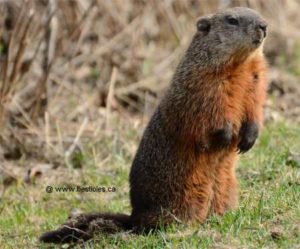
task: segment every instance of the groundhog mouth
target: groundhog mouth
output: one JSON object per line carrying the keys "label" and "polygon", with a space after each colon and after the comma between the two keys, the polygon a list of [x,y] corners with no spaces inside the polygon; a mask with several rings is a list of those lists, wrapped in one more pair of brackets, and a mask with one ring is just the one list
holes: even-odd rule
{"label": "groundhog mouth", "polygon": [[254,39],[253,42],[253,44],[257,46],[261,44],[263,40],[263,38],[257,38],[259,39]]}
{"label": "groundhog mouth", "polygon": [[256,35],[253,40],[254,41],[252,41],[255,46],[259,46],[263,41],[265,37],[265,34],[261,32],[260,32],[257,34]]}

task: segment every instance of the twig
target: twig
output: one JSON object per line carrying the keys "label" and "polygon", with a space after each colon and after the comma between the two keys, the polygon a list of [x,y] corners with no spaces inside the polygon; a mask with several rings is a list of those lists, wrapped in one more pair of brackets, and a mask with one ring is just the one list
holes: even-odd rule
{"label": "twig", "polygon": [[[128,94],[134,92],[140,88],[145,87],[150,88],[148,89],[153,89],[155,85],[154,83],[156,83],[160,77],[154,76],[150,76],[150,77],[143,79],[137,82],[131,84],[127,86],[121,87],[117,89],[116,90],[116,94],[121,95]],[[173,72],[168,72],[163,75],[164,78],[168,78],[171,77],[172,73]]]}
{"label": "twig", "polygon": [[103,46],[99,48],[99,49],[95,51],[95,56],[99,56],[110,51],[110,49],[114,47],[123,37],[125,35],[128,33],[132,32],[140,22],[140,17],[138,16],[130,23],[119,33],[115,36],[108,42]]}
{"label": "twig", "polygon": [[88,119],[89,118],[85,117],[82,124],[81,125],[74,140],[72,144],[66,152],[65,154],[67,159],[69,158],[69,157],[73,152],[78,144],[78,143],[83,132],[85,128],[88,123]]}

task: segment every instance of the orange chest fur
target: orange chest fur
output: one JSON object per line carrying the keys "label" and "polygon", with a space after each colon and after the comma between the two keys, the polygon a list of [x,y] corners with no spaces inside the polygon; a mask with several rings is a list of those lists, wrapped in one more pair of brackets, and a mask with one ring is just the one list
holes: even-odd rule
{"label": "orange chest fur", "polygon": [[225,113],[226,118],[232,122],[234,127],[235,133],[237,133],[241,125],[241,122],[246,119],[250,114],[247,113],[248,106],[251,106],[251,109],[255,109],[255,105],[259,102],[258,99],[261,95],[260,91],[264,91],[265,79],[265,60],[260,56],[258,56],[248,60],[242,64],[237,66],[231,70],[226,72],[224,77],[220,86],[221,95],[223,99],[223,102]]}

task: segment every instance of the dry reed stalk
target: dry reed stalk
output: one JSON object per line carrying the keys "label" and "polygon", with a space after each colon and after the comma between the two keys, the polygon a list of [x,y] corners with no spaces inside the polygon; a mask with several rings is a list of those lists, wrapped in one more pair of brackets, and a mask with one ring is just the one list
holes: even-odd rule
{"label": "dry reed stalk", "polygon": [[22,34],[20,39],[20,43],[13,63],[13,67],[9,80],[13,85],[17,75],[17,72],[19,72],[20,68],[20,62],[26,48],[27,39],[28,31],[33,19],[34,15],[34,11],[32,10],[31,9],[28,15],[28,19],[26,23]]}
{"label": "dry reed stalk", "polygon": [[38,114],[42,114],[44,112],[42,109],[42,103],[43,101],[47,103],[47,85],[49,74],[54,63],[56,58],[55,47],[56,47],[57,37],[58,22],[56,16],[57,6],[55,0],[48,1],[48,16],[47,20],[45,24],[45,32],[44,36],[46,47],[44,51],[43,65],[42,67],[43,71],[43,75],[39,80],[35,94],[35,98],[34,107],[31,111],[31,118],[35,120],[38,116]]}
{"label": "dry reed stalk", "polygon": [[107,97],[106,106],[106,117],[105,128],[107,132],[110,126],[110,119],[111,113],[112,101],[113,101],[115,85],[118,73],[118,70],[115,66],[112,71],[110,80],[109,85],[109,89]]}
{"label": "dry reed stalk", "polygon": [[[41,1],[21,0],[19,6],[18,17],[13,28],[3,40],[1,36],[1,12],[0,16],[0,43],[5,42],[8,48],[8,52],[0,55],[1,74],[0,79],[0,127],[15,133],[19,142],[25,144],[25,137],[36,143],[43,144],[43,148],[59,155],[64,155],[64,146],[69,149],[75,144],[86,140],[97,141],[107,135],[107,128],[114,129],[113,115],[115,98],[120,104],[117,109],[121,118],[127,115],[126,109],[133,109],[144,113],[144,120],[151,105],[155,105],[168,85],[180,55],[188,44],[195,29],[195,21],[200,15],[213,12],[221,8],[235,6],[248,6],[255,8],[268,18],[271,35],[275,34],[284,41],[277,46],[274,57],[278,60],[278,55],[287,57],[282,67],[287,68],[296,55],[294,47],[300,34],[300,23],[297,12],[300,2],[295,0],[270,2],[261,0],[243,0],[183,1],[179,0],[125,1],[80,0],[76,1],[50,0],[45,4]],[[95,92],[96,85],[104,89],[103,96],[98,97]],[[85,117],[89,117],[89,121],[81,132]],[[79,75],[81,68],[87,68],[86,73]],[[33,16],[28,15],[31,9],[35,12]],[[278,66],[278,61],[274,60],[272,65]],[[46,107],[42,102],[47,99]],[[92,75],[95,68],[97,75]],[[267,49],[273,44],[267,44]],[[112,74],[117,69],[117,75]],[[46,154],[41,149],[40,154]],[[12,106],[17,102],[17,107]],[[97,139],[93,137],[96,133]]]}
{"label": "dry reed stalk", "polygon": [[49,146],[52,146],[50,139],[50,131],[49,116],[48,112],[46,110],[44,117],[45,115],[45,133],[46,149],[46,154],[50,153],[49,152]]}
{"label": "dry reed stalk", "polygon": [[56,119],[55,126],[56,124],[57,137],[60,151],[63,153],[64,152],[64,148],[62,135],[60,126],[57,120]]}

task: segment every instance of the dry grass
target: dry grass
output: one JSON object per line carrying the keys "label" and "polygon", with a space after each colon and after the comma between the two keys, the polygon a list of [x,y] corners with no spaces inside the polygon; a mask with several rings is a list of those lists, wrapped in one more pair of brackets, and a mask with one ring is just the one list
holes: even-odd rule
{"label": "dry grass", "polygon": [[[298,1],[275,1],[271,4],[264,1],[150,1],[62,1],[5,1],[1,0],[1,55],[0,112],[1,142],[5,155],[17,150],[22,150],[18,155],[30,153],[31,145],[24,143],[28,140],[56,156],[65,157],[70,146],[74,147],[79,141],[81,137],[98,136],[104,128],[108,132],[111,113],[116,111],[121,115],[126,116],[124,109],[134,111],[149,116],[169,83],[174,68],[194,32],[195,20],[201,15],[215,11],[223,7],[244,5],[257,9],[268,19],[270,28],[270,37],[280,37],[267,42],[266,51],[272,64],[279,72],[272,81],[282,83],[286,70],[295,68],[299,61],[294,48],[298,38],[300,21],[297,15],[297,9],[300,5]],[[287,63],[283,69],[280,59]],[[278,51],[278,46],[282,47],[282,51]]]}

